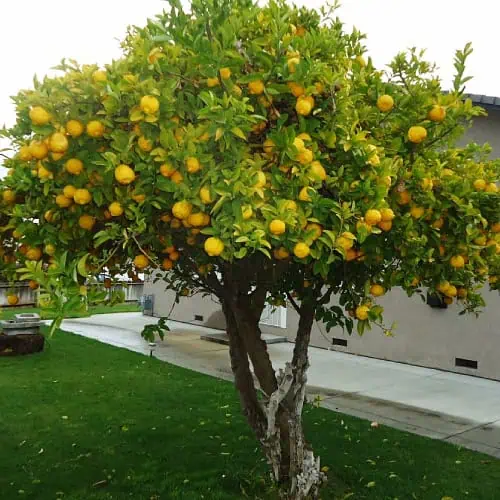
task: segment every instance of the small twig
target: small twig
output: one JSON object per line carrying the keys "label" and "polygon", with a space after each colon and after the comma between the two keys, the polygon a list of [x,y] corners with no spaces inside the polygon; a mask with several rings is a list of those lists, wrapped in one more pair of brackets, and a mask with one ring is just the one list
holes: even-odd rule
{"label": "small twig", "polygon": [[292,306],[299,315],[300,315],[300,308],[295,300],[292,295],[288,292],[287,291],[286,295],[288,299]]}

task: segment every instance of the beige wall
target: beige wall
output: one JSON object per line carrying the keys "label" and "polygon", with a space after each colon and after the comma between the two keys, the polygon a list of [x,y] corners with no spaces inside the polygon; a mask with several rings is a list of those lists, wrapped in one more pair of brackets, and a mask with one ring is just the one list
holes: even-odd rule
{"label": "beige wall", "polygon": [[492,157],[496,158],[500,157],[500,110],[488,110],[488,117],[479,117],[475,119],[474,124],[466,133],[462,143],[466,143],[472,141],[476,142],[480,144],[488,143],[493,147]]}
{"label": "beige wall", "polygon": [[[312,334],[311,345],[367,356],[476,375],[500,380],[500,310],[499,293],[485,291],[484,296],[488,306],[478,318],[470,315],[458,316],[458,307],[454,305],[444,309],[432,309],[416,296],[409,298],[399,289],[393,291],[379,303],[385,308],[384,318],[387,324],[398,323],[394,337],[387,338],[377,329],[367,332],[361,338],[355,333],[350,336],[337,329],[327,332],[323,324],[315,323]],[[226,323],[216,298],[199,296],[184,298],[175,307],[170,317],[174,320],[223,329]],[[489,142],[493,147],[496,158],[500,156],[500,111],[490,111],[489,117],[477,119],[472,129],[468,131],[467,138],[480,143]],[[164,289],[164,284],[145,283],[145,293],[155,295],[154,315],[158,316],[167,315],[174,301],[175,294]],[[288,306],[286,329],[262,325],[263,332],[285,335],[293,342],[299,316]],[[479,362],[477,369],[455,367],[455,358],[461,358]],[[347,347],[332,346],[332,338],[347,340]],[[195,315],[202,316],[203,320],[195,320]]]}

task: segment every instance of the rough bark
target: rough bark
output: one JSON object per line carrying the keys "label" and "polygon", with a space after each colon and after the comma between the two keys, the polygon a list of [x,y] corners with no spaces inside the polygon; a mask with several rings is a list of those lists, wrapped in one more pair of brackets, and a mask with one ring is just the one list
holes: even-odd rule
{"label": "rough bark", "polygon": [[235,384],[239,394],[243,412],[256,435],[259,440],[263,439],[265,435],[265,416],[263,407],[259,401],[251,370],[250,369],[248,354],[238,329],[237,323],[233,313],[229,307],[223,303],[223,311],[225,315],[230,347],[229,351],[232,371],[235,378]]}
{"label": "rough bark", "polygon": [[[319,458],[315,456],[305,440],[302,425],[302,411],[305,399],[308,363],[308,347],[315,314],[315,306],[313,301],[302,303],[299,310],[300,318],[292,361],[276,375],[266,345],[262,338],[259,322],[265,304],[267,289],[257,287],[252,293],[248,293],[248,287],[239,288],[237,282],[226,279],[224,286],[227,292],[221,300],[227,323],[227,331],[230,341],[230,351],[231,363],[244,414],[259,440],[272,471],[273,479],[279,484],[282,498],[289,500],[302,500],[308,498],[316,498],[325,476],[321,471]],[[250,360],[263,396],[259,401],[249,361]]]}

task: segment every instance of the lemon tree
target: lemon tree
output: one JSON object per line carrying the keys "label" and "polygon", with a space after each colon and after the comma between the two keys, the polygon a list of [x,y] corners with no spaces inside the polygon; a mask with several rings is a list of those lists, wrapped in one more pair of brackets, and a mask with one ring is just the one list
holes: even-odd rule
{"label": "lemon tree", "polygon": [[[208,292],[218,298],[226,318],[232,367],[244,412],[263,449],[284,498],[316,497],[326,475],[304,436],[301,421],[308,361],[307,350],[314,319],[361,334],[373,325],[386,329],[377,299],[396,286],[411,294],[431,293],[462,306],[464,312],[474,312],[484,304],[479,292],[484,285],[498,290],[500,235],[499,162],[489,160],[489,146],[457,143],[473,118],[485,112],[464,97],[465,65],[471,46],[456,53],[454,88],[443,90],[431,64],[416,50],[398,54],[385,72],[376,68],[364,54],[363,35],[356,30],[348,34],[334,15],[335,5],[317,11],[273,1],[260,7],[245,0],[194,0],[187,12],[177,0],[170,0],[170,9],[141,28],[131,27],[122,45],[124,55],[103,68],[62,61],[58,77],[46,78],[14,97],[18,121],[2,133],[12,144],[13,156],[5,162],[10,174],[1,181],[2,274],[10,280],[29,279],[40,289],[44,303],[60,313],[104,298],[95,277],[104,271],[110,275],[103,288],[109,288],[115,275],[149,273],[182,296]],[[261,336],[258,319],[267,304],[294,306],[300,317],[293,357],[282,373],[275,372]]]}

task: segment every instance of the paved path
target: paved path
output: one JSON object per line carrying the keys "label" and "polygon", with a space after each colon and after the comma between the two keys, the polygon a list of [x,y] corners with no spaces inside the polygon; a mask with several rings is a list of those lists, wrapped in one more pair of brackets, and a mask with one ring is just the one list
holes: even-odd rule
{"label": "paved path", "polygon": [[[332,351],[310,347],[309,394],[320,396],[324,407],[364,418],[411,432],[447,441],[487,453],[500,459],[500,382]],[[232,379],[227,346],[200,340],[200,333],[214,330],[193,325],[169,321],[170,331],[165,341],[157,343],[153,355],[162,360],[197,371],[227,379]],[[65,320],[62,325],[63,329],[120,347],[150,355],[151,347],[140,336],[143,326],[157,322],[157,318],[146,317],[138,313],[114,313],[86,318]],[[267,346],[276,369],[282,367],[291,357],[293,343],[281,343]]]}

